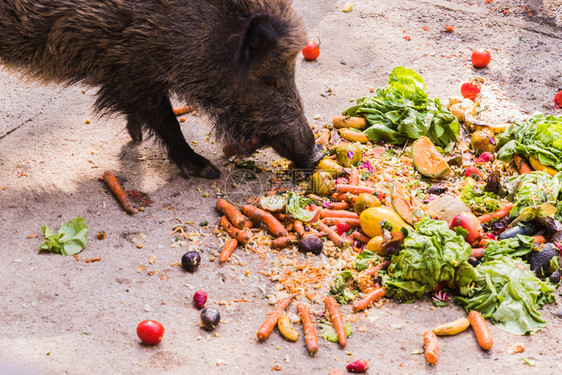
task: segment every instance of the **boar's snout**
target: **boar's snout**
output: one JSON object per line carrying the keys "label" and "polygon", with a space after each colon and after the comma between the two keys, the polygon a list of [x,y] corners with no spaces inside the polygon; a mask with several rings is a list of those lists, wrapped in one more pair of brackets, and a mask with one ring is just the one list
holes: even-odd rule
{"label": "boar's snout", "polygon": [[302,137],[294,137],[295,134],[287,134],[281,135],[267,143],[269,143],[277,153],[293,162],[296,168],[301,169],[314,169],[316,165],[325,155],[321,146],[314,141],[314,137],[312,131],[307,126]]}

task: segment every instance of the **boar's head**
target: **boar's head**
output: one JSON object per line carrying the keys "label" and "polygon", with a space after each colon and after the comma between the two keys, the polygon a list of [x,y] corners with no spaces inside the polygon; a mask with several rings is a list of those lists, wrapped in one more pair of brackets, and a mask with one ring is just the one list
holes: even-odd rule
{"label": "boar's head", "polygon": [[248,154],[262,147],[271,146],[278,154],[293,161],[298,168],[308,169],[313,168],[323,155],[320,147],[315,142],[313,133],[303,112],[303,106],[295,82],[295,72],[296,58],[306,42],[305,32],[298,18],[288,6],[284,9],[257,13],[239,20],[238,32],[231,35],[228,39],[232,60],[232,81],[225,80],[220,96],[229,98],[214,108],[218,135],[226,144],[225,153]]}

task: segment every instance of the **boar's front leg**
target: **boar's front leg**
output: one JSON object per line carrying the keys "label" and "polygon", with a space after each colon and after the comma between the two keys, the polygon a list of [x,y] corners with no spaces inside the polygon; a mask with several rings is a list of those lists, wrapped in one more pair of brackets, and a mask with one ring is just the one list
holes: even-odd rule
{"label": "boar's front leg", "polygon": [[[141,115],[141,117],[136,117],[137,121],[141,118],[147,128],[160,139],[162,143],[168,152],[168,158],[177,165],[184,177],[188,178],[192,175],[209,179],[215,179],[220,177],[220,172],[210,161],[196,153],[188,144],[183,135],[179,124],[173,112],[172,106],[168,97],[164,96],[153,102],[157,105],[150,105],[144,108],[141,113],[138,112],[134,115],[128,116],[128,120],[135,120],[135,116]],[[135,130],[137,125],[133,123],[127,126],[130,133],[131,127]],[[133,137],[138,134],[133,131]]]}

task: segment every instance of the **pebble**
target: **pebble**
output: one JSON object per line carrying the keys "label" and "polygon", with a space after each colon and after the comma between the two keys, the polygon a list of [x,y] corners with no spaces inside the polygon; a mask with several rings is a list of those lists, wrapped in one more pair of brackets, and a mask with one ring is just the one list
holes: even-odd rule
{"label": "pebble", "polygon": [[554,313],[554,315],[560,318],[562,318],[562,308],[557,310]]}

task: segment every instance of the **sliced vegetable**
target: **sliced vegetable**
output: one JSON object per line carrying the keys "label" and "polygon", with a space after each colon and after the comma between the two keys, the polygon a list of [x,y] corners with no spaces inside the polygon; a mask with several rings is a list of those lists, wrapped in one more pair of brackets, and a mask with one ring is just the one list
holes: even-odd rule
{"label": "sliced vegetable", "polygon": [[392,184],[391,193],[391,200],[393,208],[406,223],[412,225],[420,219],[424,212],[421,208],[422,207],[422,203],[406,190],[398,180],[394,180]]}
{"label": "sliced vegetable", "polygon": [[417,139],[412,146],[412,155],[415,168],[423,175],[432,178],[441,178],[448,174],[450,170],[448,163],[428,137],[423,136]]}

